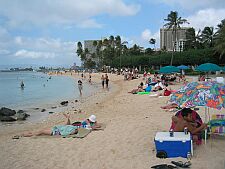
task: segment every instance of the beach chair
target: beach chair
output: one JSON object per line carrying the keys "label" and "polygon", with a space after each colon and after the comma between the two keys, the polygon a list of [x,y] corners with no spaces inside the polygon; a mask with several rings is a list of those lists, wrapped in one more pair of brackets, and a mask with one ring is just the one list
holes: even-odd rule
{"label": "beach chair", "polygon": [[212,115],[212,119],[209,121],[210,133],[208,134],[213,135],[225,136],[225,115],[223,114],[214,114],[216,115]]}
{"label": "beach chair", "polygon": [[216,81],[219,83],[225,84],[224,78],[222,77],[216,77]]}

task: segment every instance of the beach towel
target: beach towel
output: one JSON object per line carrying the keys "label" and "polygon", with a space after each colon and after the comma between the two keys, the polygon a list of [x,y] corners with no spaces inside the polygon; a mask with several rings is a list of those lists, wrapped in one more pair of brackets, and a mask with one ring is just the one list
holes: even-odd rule
{"label": "beach towel", "polygon": [[84,128],[78,128],[78,133],[71,136],[74,138],[83,138],[87,136],[92,130]]}
{"label": "beach towel", "polygon": [[150,92],[138,92],[137,94],[141,95],[150,94]]}
{"label": "beach towel", "polygon": [[104,130],[106,128],[106,124],[102,123],[100,123],[98,124],[102,127],[96,128],[92,131]]}

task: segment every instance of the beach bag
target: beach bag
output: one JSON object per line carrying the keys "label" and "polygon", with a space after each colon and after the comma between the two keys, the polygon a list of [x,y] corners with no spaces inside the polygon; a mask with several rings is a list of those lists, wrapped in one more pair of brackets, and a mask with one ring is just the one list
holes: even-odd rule
{"label": "beach bag", "polygon": [[171,93],[171,91],[167,90],[164,91],[164,96],[169,96]]}

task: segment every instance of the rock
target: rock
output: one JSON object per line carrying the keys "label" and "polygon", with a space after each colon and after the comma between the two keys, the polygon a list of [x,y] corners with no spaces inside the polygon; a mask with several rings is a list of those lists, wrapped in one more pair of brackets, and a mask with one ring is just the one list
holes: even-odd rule
{"label": "rock", "polygon": [[16,119],[12,117],[8,116],[0,116],[0,120],[3,122],[9,122],[16,121]]}
{"label": "rock", "polygon": [[75,100],[75,102],[78,102],[78,100]]}
{"label": "rock", "polygon": [[45,112],[46,110],[47,109],[42,109],[41,112]]}
{"label": "rock", "polygon": [[16,114],[16,111],[8,108],[2,107],[0,110],[0,116],[12,116]]}
{"label": "rock", "polygon": [[39,110],[39,108],[34,108],[34,110]]}
{"label": "rock", "polygon": [[15,116],[17,120],[26,120],[27,117],[31,115],[27,114],[26,112],[25,114],[23,110],[19,110],[16,114]]}
{"label": "rock", "polygon": [[18,109],[17,114],[20,113],[24,113],[24,111],[23,110],[19,110]]}
{"label": "rock", "polygon": [[60,104],[64,106],[67,106],[68,105],[68,101],[62,101]]}
{"label": "rock", "polygon": [[49,112],[49,114],[53,114],[55,112]]}
{"label": "rock", "polygon": [[50,107],[53,109],[58,108],[55,106]]}

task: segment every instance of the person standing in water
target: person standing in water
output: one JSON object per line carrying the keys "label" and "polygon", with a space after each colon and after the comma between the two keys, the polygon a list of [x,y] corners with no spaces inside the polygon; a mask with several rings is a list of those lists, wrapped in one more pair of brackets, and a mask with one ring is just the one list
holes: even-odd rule
{"label": "person standing in water", "polygon": [[21,88],[23,89],[25,85],[24,84],[23,79],[20,84]]}
{"label": "person standing in water", "polygon": [[80,94],[81,97],[82,95],[82,91],[83,87],[82,82],[81,80],[78,80],[78,87]]}

